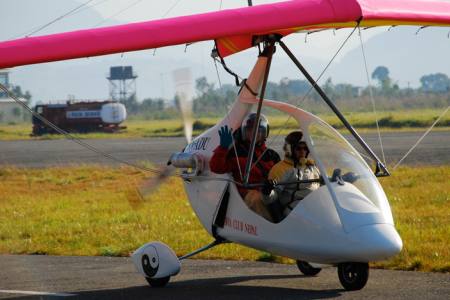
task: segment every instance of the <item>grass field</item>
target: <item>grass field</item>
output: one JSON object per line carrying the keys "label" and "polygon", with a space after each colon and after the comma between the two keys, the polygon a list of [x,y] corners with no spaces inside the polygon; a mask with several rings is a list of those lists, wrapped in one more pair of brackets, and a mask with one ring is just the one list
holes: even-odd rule
{"label": "grass field", "polygon": [[[109,167],[87,165],[61,168],[35,169],[0,168],[0,253],[33,254],[126,256],[147,241],[159,240],[169,244],[180,256],[204,245],[212,240],[198,222],[187,200],[180,180],[172,177],[144,202],[139,199],[135,189],[146,176],[142,172],[126,167]],[[396,225],[404,243],[404,249],[399,255],[387,261],[374,264],[373,266],[394,269],[450,272],[450,187],[448,180],[450,176],[450,166],[436,167],[401,167],[392,176],[381,180],[391,202]],[[216,258],[240,260],[272,260],[280,262],[293,262],[284,258],[274,257],[269,254],[233,244],[226,244],[201,254],[197,258]]]}
{"label": "grass field", "polygon": [[[102,133],[78,134],[76,136],[82,138],[134,138],[183,136],[182,120],[179,118],[168,120],[130,120],[124,123],[127,129],[119,133],[114,134]],[[426,130],[444,110],[429,110],[419,110],[388,112],[382,112],[377,115],[381,129],[384,131],[395,130]],[[31,124],[19,124],[15,125],[0,125],[0,140],[37,139],[59,139],[64,137],[60,135],[47,135],[40,137],[30,137],[31,129]],[[376,129],[374,113],[369,113],[360,112],[345,114],[346,117],[353,126],[361,131],[371,131]],[[269,117],[272,132],[280,134],[286,134],[294,128],[296,128],[296,122],[292,119],[286,124],[287,116],[275,115]],[[194,134],[198,134],[217,123],[220,118],[199,118],[194,128]],[[320,115],[324,120],[345,133],[346,131],[341,123],[335,115]],[[450,113],[447,113],[437,125],[437,129],[446,130],[450,129]]]}

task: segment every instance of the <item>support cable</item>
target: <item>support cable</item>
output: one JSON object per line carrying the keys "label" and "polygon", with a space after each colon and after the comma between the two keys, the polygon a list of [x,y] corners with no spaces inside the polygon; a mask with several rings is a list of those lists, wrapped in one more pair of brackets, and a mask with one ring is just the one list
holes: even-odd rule
{"label": "support cable", "polygon": [[120,10],[116,13],[104,19],[93,26],[93,27],[97,27],[103,24],[109,20],[116,17],[117,16],[121,14],[125,11],[135,6],[144,0],[137,0],[124,8]]}
{"label": "support cable", "polygon": [[162,16],[162,18],[166,17],[182,0],[179,0],[173,4]]}
{"label": "support cable", "polygon": [[376,162],[376,168],[374,172],[376,176],[389,176],[389,172],[387,169],[377,156],[352,126],[346,119],[336,106],[312,77],[284,43],[280,41],[279,43],[282,48],[291,59],[297,67],[301,72],[314,87],[317,92],[349,131],[364,149]]}
{"label": "support cable", "polygon": [[32,116],[38,119],[53,129],[57,132],[63,135],[68,139],[78,144],[83,147],[88,149],[100,155],[120,163],[133,167],[142,171],[150,172],[158,174],[162,174],[163,172],[159,170],[148,168],[144,166],[140,166],[136,164],[118,158],[100,150],[76,137],[72,134],[60,128],[56,125],[49,121],[38,113],[32,110],[26,103],[19,99],[13,94],[3,85],[0,82],[0,89],[4,91],[8,96],[21,106],[32,114]]}
{"label": "support cable", "polygon": [[358,25],[359,37],[361,46],[362,54],[364,62],[365,69],[368,85],[371,103],[372,103],[373,110],[375,117],[377,132],[380,146],[384,165],[386,165],[386,160],[383,146],[382,139],[380,131],[378,119],[373,92],[372,85],[370,80],[366,57],[362,39],[362,35],[361,30],[359,24]]}
{"label": "support cable", "polygon": [[[129,162],[118,158],[111,155],[102,151],[87,143],[77,138],[73,135],[60,128],[36,112],[31,109],[26,103],[19,99],[13,94],[3,85],[0,82],[0,90],[2,90],[12,99],[28,111],[35,117],[46,124],[59,133],[64,135],[67,139],[72,141],[87,149],[105,157],[137,169],[142,171],[149,172],[157,174],[164,176],[175,177],[179,177],[186,180],[186,177],[181,174],[176,174],[168,175],[163,171],[149,168],[135,164]],[[216,181],[233,183],[237,186],[243,186],[245,185],[232,179],[199,175],[194,177],[196,180],[207,181]],[[290,184],[291,183],[284,183],[280,182],[279,185]],[[256,184],[255,186],[261,186]]]}
{"label": "support cable", "polygon": [[[83,3],[71,10],[61,15],[49,22],[41,26],[40,26],[36,29],[32,30],[29,33],[25,34],[25,37],[28,37],[40,31],[57,22],[63,19],[68,16],[73,14],[77,11],[86,6],[94,0],[89,0]],[[9,38],[11,39],[15,39],[18,38],[24,34],[20,34],[20,35],[13,37]]]}
{"label": "support cable", "polygon": [[418,140],[406,153],[396,164],[393,168],[394,171],[403,161],[419,144],[425,137],[434,127],[441,119],[447,112],[450,108],[450,106],[448,106],[445,110],[435,121],[431,126]]}
{"label": "support cable", "polygon": [[[333,56],[329,61],[320,74],[317,78],[316,81],[317,82],[320,80],[334,60],[343,48],[347,42],[356,30],[359,25],[359,21],[358,23],[347,37],[340,46]],[[286,128],[288,123],[292,117],[289,115],[285,122],[280,128],[274,138],[269,142],[267,147],[259,157],[253,165],[252,168],[256,166],[256,165],[260,160],[268,149],[277,141],[277,138],[281,136],[281,131]],[[302,98],[298,98],[301,100],[294,103],[296,107],[299,107],[306,99],[314,88],[312,85],[311,85],[305,95]]]}

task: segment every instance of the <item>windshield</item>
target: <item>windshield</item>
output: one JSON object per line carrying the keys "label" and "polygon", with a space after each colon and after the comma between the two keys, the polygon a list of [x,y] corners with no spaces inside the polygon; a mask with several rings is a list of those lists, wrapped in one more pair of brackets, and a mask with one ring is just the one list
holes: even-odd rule
{"label": "windshield", "polygon": [[[374,204],[380,209],[384,211],[387,204],[387,199],[378,181],[369,167],[359,154],[340,134],[327,124],[317,119],[309,124],[308,131],[310,136],[316,159],[320,161],[326,172],[328,177],[332,177],[335,170],[340,169],[341,173],[345,181],[350,181],[355,186]],[[352,171],[356,177],[349,174]]]}

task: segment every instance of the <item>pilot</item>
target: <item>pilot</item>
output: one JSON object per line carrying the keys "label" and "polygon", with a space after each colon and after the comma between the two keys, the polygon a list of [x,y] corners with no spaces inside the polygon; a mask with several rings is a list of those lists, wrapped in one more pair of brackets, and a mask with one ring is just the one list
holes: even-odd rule
{"label": "pilot", "polygon": [[301,180],[319,179],[320,175],[319,171],[315,164],[314,160],[308,159],[309,151],[307,144],[301,140],[303,135],[301,131],[294,131],[287,135],[285,139],[285,143],[283,149],[285,153],[284,160],[276,164],[271,170],[268,177],[270,184],[263,189],[264,196],[263,200],[269,211],[274,222],[278,222],[288,215],[298,203],[312,191],[318,188],[320,184],[316,182],[310,183],[294,183],[286,185],[281,184],[276,186],[272,189],[274,183],[293,182]]}
{"label": "pilot", "polygon": [[[232,134],[232,129],[225,125],[219,129],[220,144],[214,151],[209,163],[211,172],[222,174],[231,172],[234,180],[239,183],[243,183],[243,179],[248,156],[250,150],[253,127],[256,121],[256,113],[250,113],[244,120],[241,127]],[[254,154],[253,159],[253,163],[257,163],[250,169],[249,184],[256,183],[261,183],[267,181],[269,172],[274,165],[280,161],[278,153],[273,150],[266,147],[265,142],[269,134],[269,124],[267,118],[261,114],[259,123]],[[261,188],[249,189],[238,186],[238,190],[248,207],[270,221],[271,217],[267,209],[262,200]],[[234,147],[233,144],[233,135],[234,137]]]}

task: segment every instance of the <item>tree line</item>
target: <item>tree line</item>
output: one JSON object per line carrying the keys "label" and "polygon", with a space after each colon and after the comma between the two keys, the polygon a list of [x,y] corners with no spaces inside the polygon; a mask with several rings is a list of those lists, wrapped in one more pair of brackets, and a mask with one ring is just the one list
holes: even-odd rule
{"label": "tree line", "polygon": [[[389,70],[386,66],[379,66],[370,74],[374,85],[361,87],[346,83],[333,84],[332,78],[328,78],[321,86],[325,92],[338,106],[342,111],[372,111],[372,96],[376,99],[377,108],[394,110],[420,108],[434,108],[445,107],[450,104],[450,79],[446,74],[438,73],[425,75],[420,78],[421,87],[415,88],[400,88],[396,81],[390,77]],[[321,99],[319,94],[314,91],[306,80],[292,80],[284,78],[278,82],[268,82],[265,98],[291,103],[314,113],[327,112],[328,108]],[[196,116],[220,116],[227,112],[234,101],[239,88],[230,84],[225,84],[219,87],[208,81],[206,77],[196,79],[196,94],[193,100],[193,111]],[[124,102],[130,115],[134,115],[140,118],[151,119],[172,118],[177,112],[177,99],[172,99],[172,105],[160,98],[156,99],[148,98],[139,103],[135,97],[131,97],[131,98]]]}
{"label": "tree line", "polygon": [[[346,83],[334,84],[330,77],[320,86],[342,111],[368,111],[372,109],[372,95],[376,100],[376,104],[378,108],[394,110],[418,108],[436,108],[445,107],[450,104],[450,79],[446,74],[438,73],[425,75],[420,78],[420,88],[400,88],[396,81],[390,77],[389,69],[384,66],[378,66],[372,73],[373,86],[361,87]],[[193,100],[193,111],[196,116],[219,116],[225,114],[235,100],[239,87],[229,84],[225,84],[219,87],[208,81],[206,77],[201,77],[196,80],[195,87],[195,96]],[[293,80],[284,78],[277,82],[268,82],[265,98],[291,103],[314,113],[327,112],[328,108],[306,80]],[[175,97],[170,101],[160,98],[149,98],[138,101],[137,96],[133,95],[124,101],[129,116],[138,118],[151,119],[163,119],[172,118],[178,114],[177,101]],[[21,86],[14,86],[10,89],[16,96],[25,99],[27,103],[31,102],[32,96],[29,91],[22,91]]]}

